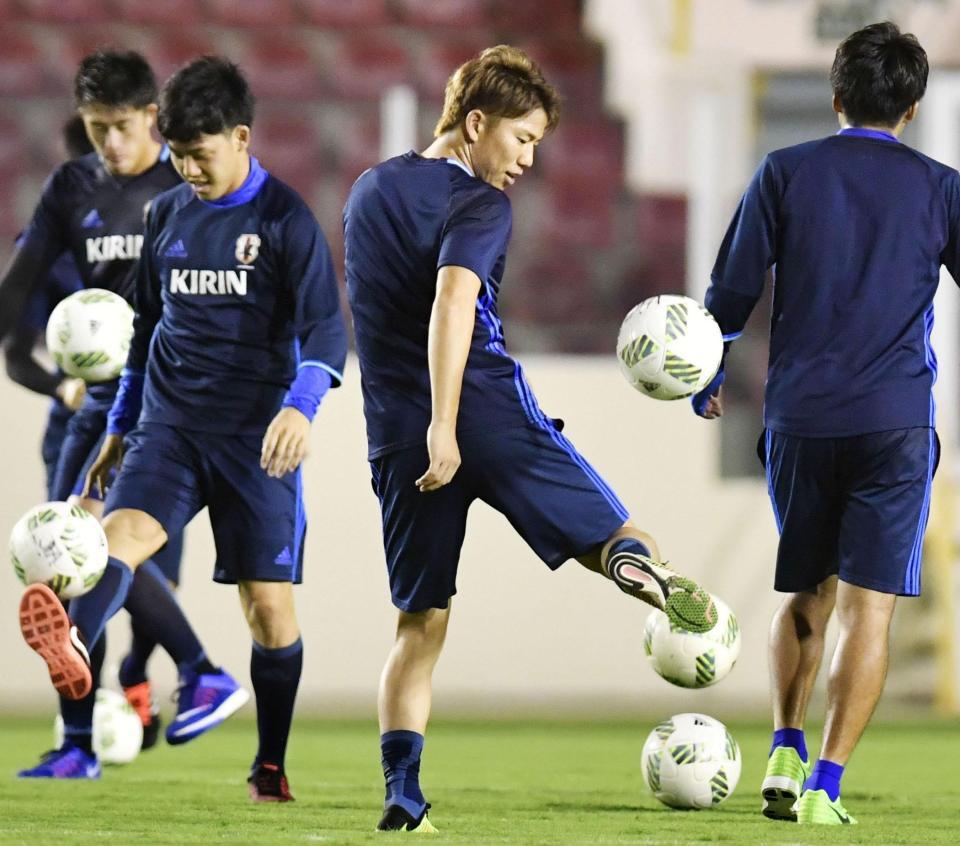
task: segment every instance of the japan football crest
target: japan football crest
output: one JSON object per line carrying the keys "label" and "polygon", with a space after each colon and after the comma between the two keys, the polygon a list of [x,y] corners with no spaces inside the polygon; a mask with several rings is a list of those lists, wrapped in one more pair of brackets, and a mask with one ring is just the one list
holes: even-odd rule
{"label": "japan football crest", "polygon": [[239,263],[246,265],[251,265],[256,259],[258,255],[261,242],[259,235],[255,234],[243,234],[237,239],[235,255]]}

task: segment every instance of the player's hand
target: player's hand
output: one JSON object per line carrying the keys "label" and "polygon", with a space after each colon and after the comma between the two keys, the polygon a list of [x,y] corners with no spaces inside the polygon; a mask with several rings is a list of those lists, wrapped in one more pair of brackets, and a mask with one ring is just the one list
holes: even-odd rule
{"label": "player's hand", "polygon": [[444,424],[430,423],[427,434],[427,446],[430,459],[430,464],[426,471],[415,483],[420,492],[429,492],[439,489],[450,482],[461,464],[461,457],[456,438],[455,424]]}
{"label": "player's hand", "polygon": [[85,481],[82,496],[87,498],[95,489],[101,498],[105,496],[107,485],[111,471],[119,467],[122,461],[124,451],[122,435],[107,435],[101,447],[100,453],[88,472]]}
{"label": "player's hand", "polygon": [[271,422],[265,434],[262,445],[260,465],[270,477],[279,478],[296,469],[307,456],[310,430],[310,421],[298,409],[291,407],[283,407]]}
{"label": "player's hand", "polygon": [[715,419],[723,415],[722,392],[722,385],[724,381],[724,371],[722,366],[712,381],[701,391],[692,397],[691,402],[695,413],[706,419]]}
{"label": "player's hand", "polygon": [[72,411],[78,410],[82,405],[86,395],[86,384],[83,379],[72,377],[67,377],[60,382],[56,389],[56,394],[59,400],[68,408]]}

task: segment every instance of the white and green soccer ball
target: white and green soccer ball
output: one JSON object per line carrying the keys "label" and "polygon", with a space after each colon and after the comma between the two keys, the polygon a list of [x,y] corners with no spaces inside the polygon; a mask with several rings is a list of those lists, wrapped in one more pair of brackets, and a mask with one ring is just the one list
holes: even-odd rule
{"label": "white and green soccer ball", "polygon": [[644,651],[655,671],[668,682],[684,688],[701,688],[710,686],[720,681],[730,672],[739,656],[741,645],[740,629],[736,616],[722,600],[713,596],[717,611],[717,624],[707,632],[697,633],[673,625],[665,613],[656,609],[650,613],[645,622],[643,644]]}
{"label": "white and green soccer ball", "polygon": [[712,315],[697,301],[682,295],[660,295],[645,300],[633,308],[626,316],[621,326],[617,341],[617,357],[621,372],[635,389],[655,399],[674,400],[690,396],[706,387],[716,374],[722,361],[723,341],[719,327]]}
{"label": "white and green soccer ball", "polygon": [[123,298],[109,290],[93,288],[79,291],[62,300],[51,313],[46,329],[46,345],[57,366],[67,375],[81,378],[88,382],[102,382],[118,377],[125,364],[133,332],[133,310]]}
{"label": "white and green soccer ball", "polygon": [[[107,764],[126,764],[132,762],[140,752],[143,734],[143,729],[141,720],[122,694],[110,689],[99,688],[96,693],[96,699],[93,714],[93,724],[92,745],[101,762]],[[64,738],[64,725],[62,717],[58,713],[54,722],[54,748],[61,748]]]}
{"label": "white and green soccer ball", "polygon": [[641,761],[643,777],[648,787],[656,798],[669,807],[688,810],[709,809],[722,803],[734,792],[741,772],[741,760],[739,746],[723,723],[709,716],[695,713],[683,713],[664,721],[653,729],[644,744]]}
{"label": "white and green soccer ball", "polygon": [[107,564],[107,542],[103,529],[96,518],[80,506],[61,502],[48,502],[31,509],[22,516],[12,530],[9,543],[10,558],[16,575],[24,585],[39,583],[47,584],[61,599],[72,599],[84,594],[98,582]]}

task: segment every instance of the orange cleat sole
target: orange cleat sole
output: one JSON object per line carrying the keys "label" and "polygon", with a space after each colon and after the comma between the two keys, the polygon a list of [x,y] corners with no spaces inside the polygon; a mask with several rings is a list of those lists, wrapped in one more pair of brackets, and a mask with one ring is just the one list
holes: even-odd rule
{"label": "orange cleat sole", "polygon": [[28,586],[21,599],[19,609],[20,628],[25,641],[47,664],[52,684],[58,692],[67,699],[78,700],[89,694],[92,688],[92,677],[89,665],[72,636],[73,626],[59,598],[50,588],[42,584]]}

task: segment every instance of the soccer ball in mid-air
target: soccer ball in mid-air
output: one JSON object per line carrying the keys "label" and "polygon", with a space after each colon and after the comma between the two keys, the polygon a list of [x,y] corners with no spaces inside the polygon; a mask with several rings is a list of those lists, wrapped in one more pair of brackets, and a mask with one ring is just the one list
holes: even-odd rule
{"label": "soccer ball in mid-air", "polygon": [[[102,763],[111,764],[128,764],[137,757],[142,745],[143,731],[141,720],[122,694],[110,689],[98,688],[93,713],[93,724],[92,747]],[[54,722],[54,748],[60,748],[64,740],[64,724],[61,716],[57,715]]]}
{"label": "soccer ball in mid-air", "polygon": [[720,367],[723,350],[722,334],[713,316],[699,303],[688,297],[677,295],[660,295],[643,301],[627,314],[621,326],[617,342],[617,355],[620,368],[627,381],[639,391],[656,399],[674,400],[690,396],[709,384]]}
{"label": "soccer ball in mid-air", "polygon": [[656,726],[648,737],[642,751],[642,771],[645,782],[657,799],[670,807],[680,809],[707,809],[720,804],[734,791],[740,775],[741,767],[740,751],[737,743],[723,724],[712,717],[694,713],[684,713],[672,717]]}
{"label": "soccer ball in mid-air", "polygon": [[666,614],[658,610],[651,612],[647,618],[644,629],[643,648],[655,671],[668,682],[686,688],[700,688],[712,685],[724,678],[731,670],[739,656],[741,643],[740,630],[736,617],[727,605],[717,597],[713,597],[717,610],[717,624],[705,633],[695,633],[671,624]]}
{"label": "soccer ball in mid-air", "polygon": [[133,331],[133,310],[122,297],[108,290],[92,288],[79,291],[62,300],[51,313],[46,329],[46,345],[57,366],[67,375],[81,378],[88,382],[100,382],[116,378],[124,367]]}
{"label": "soccer ball in mid-air", "polygon": [[45,583],[63,599],[71,599],[86,593],[98,582],[107,564],[107,541],[103,530],[96,518],[80,506],[59,502],[50,502],[33,508],[23,515],[12,530],[9,545],[10,556],[15,573],[23,584]]}

